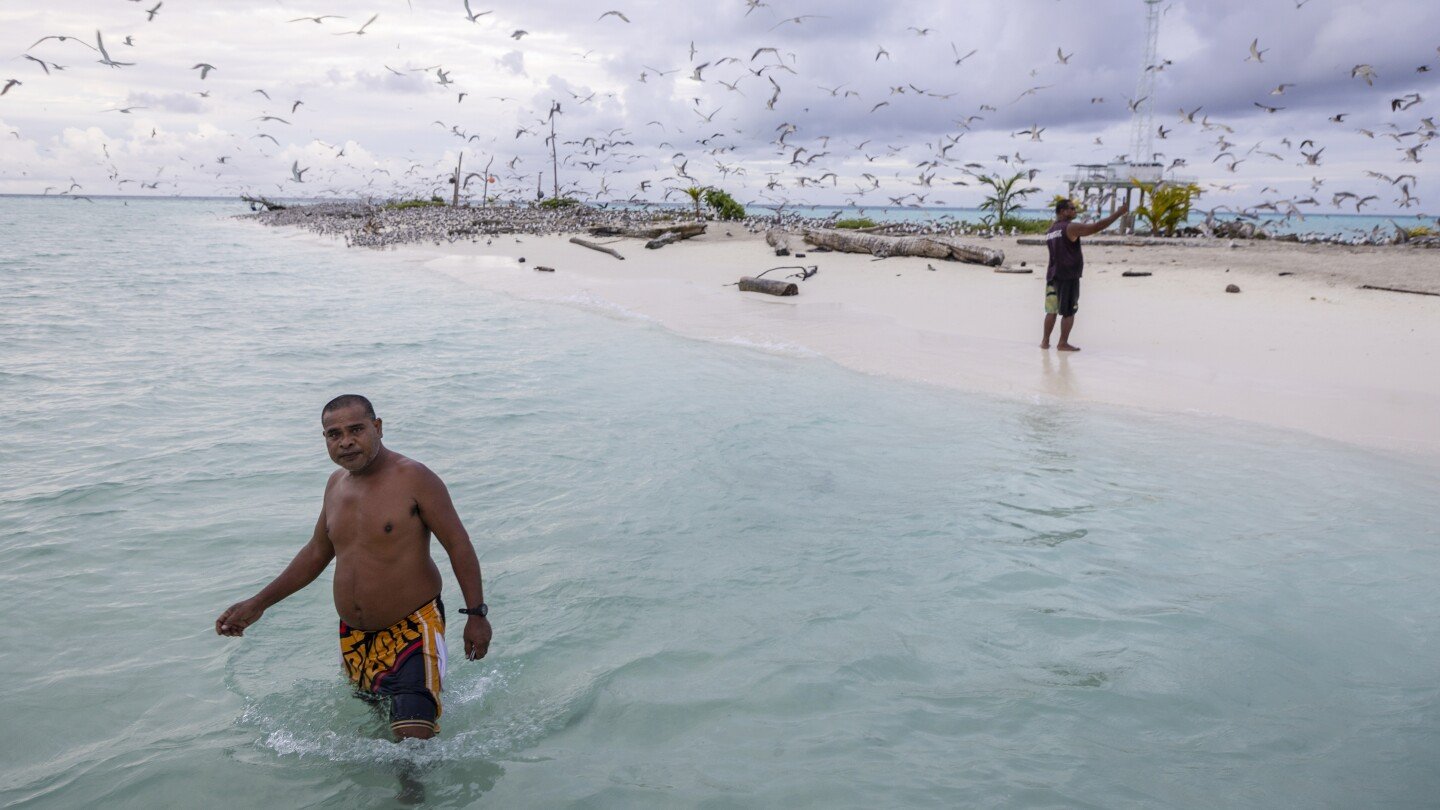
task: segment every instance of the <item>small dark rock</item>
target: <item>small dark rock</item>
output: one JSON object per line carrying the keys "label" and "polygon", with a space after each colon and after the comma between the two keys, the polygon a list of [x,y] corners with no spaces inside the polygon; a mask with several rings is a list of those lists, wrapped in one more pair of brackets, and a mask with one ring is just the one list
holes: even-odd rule
{"label": "small dark rock", "polygon": [[519,259],[518,257],[518,262],[522,264],[526,263],[526,259],[524,257],[520,257]]}
{"label": "small dark rock", "polygon": [[1234,284],[1230,284],[1226,286],[1225,291],[1228,293],[1240,293],[1241,291],[1240,287]]}
{"label": "small dark rock", "polygon": [[1294,275],[1294,273],[1289,271],[1285,271],[1287,272],[1281,272],[1277,275],[1284,277],[1282,276],[1289,276]]}
{"label": "small dark rock", "polygon": [[1122,277],[1148,277],[1152,275],[1152,272],[1148,271],[1126,271],[1122,273]]}
{"label": "small dark rock", "polygon": [[807,254],[803,253],[798,253],[794,254],[796,258],[805,258]]}
{"label": "small dark rock", "polygon": [[1023,260],[1020,264],[1021,267],[1025,267],[1028,266],[1028,262]]}
{"label": "small dark rock", "polygon": [[775,251],[775,255],[779,257],[784,257],[790,255],[790,251],[786,248],[777,248]]}

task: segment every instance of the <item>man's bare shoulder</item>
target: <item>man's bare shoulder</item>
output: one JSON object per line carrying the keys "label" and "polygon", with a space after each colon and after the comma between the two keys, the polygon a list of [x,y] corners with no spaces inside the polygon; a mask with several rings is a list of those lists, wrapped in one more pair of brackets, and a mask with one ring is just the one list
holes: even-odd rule
{"label": "man's bare shoulder", "polygon": [[424,464],[414,459],[396,454],[394,462],[396,472],[407,481],[417,487],[424,488],[443,484],[439,476]]}

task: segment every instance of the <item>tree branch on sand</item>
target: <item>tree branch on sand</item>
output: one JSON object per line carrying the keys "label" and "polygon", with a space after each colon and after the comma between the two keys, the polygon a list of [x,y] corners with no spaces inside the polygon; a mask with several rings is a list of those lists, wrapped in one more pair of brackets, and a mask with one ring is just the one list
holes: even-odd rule
{"label": "tree branch on sand", "polygon": [[241,200],[252,205],[259,205],[264,206],[267,211],[284,210],[288,207],[283,204],[277,203],[270,201],[264,197],[254,197],[247,195],[241,195]]}
{"label": "tree branch on sand", "polygon": [[822,229],[806,229],[803,235],[806,243],[843,252],[868,253],[882,258],[894,256],[914,256],[994,266],[1004,264],[1004,251],[963,244],[952,237],[936,236],[908,236],[900,237]]}

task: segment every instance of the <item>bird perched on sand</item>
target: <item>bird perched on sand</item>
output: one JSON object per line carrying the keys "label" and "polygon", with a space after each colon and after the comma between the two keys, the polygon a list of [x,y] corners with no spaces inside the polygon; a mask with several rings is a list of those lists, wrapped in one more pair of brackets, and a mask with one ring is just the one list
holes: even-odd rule
{"label": "bird perched on sand", "polygon": [[216,69],[213,65],[206,63],[200,63],[193,66],[192,70],[198,69],[201,70],[201,80],[203,80],[207,77],[209,72]]}

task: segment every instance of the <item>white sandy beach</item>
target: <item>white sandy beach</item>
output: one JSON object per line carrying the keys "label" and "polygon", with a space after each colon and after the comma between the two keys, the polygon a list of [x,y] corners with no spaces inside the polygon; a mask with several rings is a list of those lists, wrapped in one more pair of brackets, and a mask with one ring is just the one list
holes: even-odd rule
{"label": "white sandy beach", "polygon": [[[1006,249],[1006,266],[1036,268],[1031,275],[998,274],[988,267],[914,258],[875,260],[867,255],[806,252],[806,258],[776,258],[760,236],[714,224],[705,236],[653,251],[634,239],[603,240],[625,255],[623,262],[567,242],[567,237],[494,237],[493,242],[400,248],[430,258],[430,267],[491,289],[526,298],[637,314],[685,336],[787,352],[818,355],[863,372],[1012,397],[1046,397],[1245,420],[1369,447],[1427,456],[1440,453],[1440,298],[1358,289],[1360,283],[1434,291],[1440,287],[1440,255],[1428,250],[1214,242],[1199,247],[1088,247],[1085,282],[1073,341],[1083,349],[1077,355],[1039,349],[1045,249],[1005,239],[987,243]],[[738,292],[731,282],[781,264],[817,265],[820,271],[788,298]],[[1150,277],[1121,277],[1131,269],[1153,271]],[[1224,292],[1231,282],[1242,287],[1239,295]]]}

